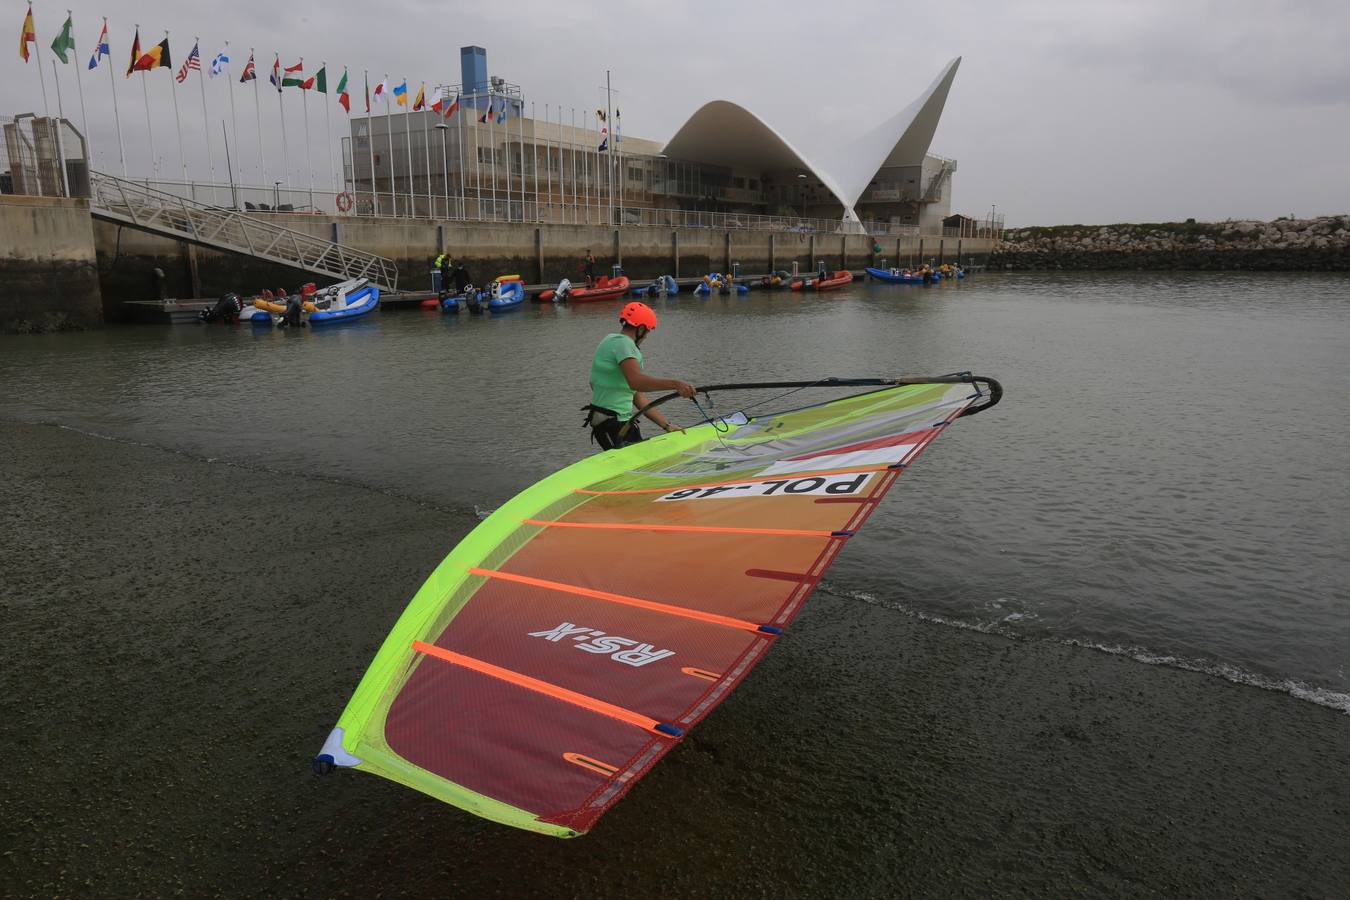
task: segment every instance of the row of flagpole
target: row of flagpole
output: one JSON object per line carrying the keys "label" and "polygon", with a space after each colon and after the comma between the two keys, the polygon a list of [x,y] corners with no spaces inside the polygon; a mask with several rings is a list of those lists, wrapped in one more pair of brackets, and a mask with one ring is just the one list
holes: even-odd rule
{"label": "row of flagpole", "polygon": [[[611,108],[608,71],[605,108],[595,112],[600,123],[593,134],[600,142],[594,153],[594,168],[590,152],[584,152],[578,173],[576,108],[572,107],[571,136],[564,147],[562,107],[558,106],[557,150],[560,194],[565,222],[567,206],[571,206],[574,223],[581,208],[578,185],[584,179],[588,195],[593,194],[599,222],[602,187],[607,195],[607,220],[614,221],[615,161],[620,141],[618,111]],[[448,92],[437,86],[433,103],[427,102],[425,82],[412,103],[408,101],[408,80],[390,91],[388,74],[375,90],[375,100],[386,104],[386,131],[390,152],[390,198],[397,215],[397,193],[394,168],[392,109],[388,96],[391,92],[404,110],[404,140],[406,145],[409,209],[411,214],[415,187],[410,112],[432,110],[449,119],[460,107],[461,95],[448,104]],[[311,88],[327,95],[326,61],[314,76],[304,79],[303,61],[283,69],[277,53],[270,81],[277,90],[285,182],[290,188],[289,143],[287,138],[283,96],[285,87],[294,86],[302,89],[302,106],[305,123],[305,145],[309,182],[310,207],[314,205],[315,182],[307,100]],[[491,140],[489,159],[492,183],[491,198],[494,219],[498,208],[497,140],[496,126],[505,123],[513,106],[518,123],[518,145],[520,149],[519,186],[522,220],[525,214],[526,167],[523,99],[501,98],[501,110],[493,110],[498,98],[496,91],[489,91],[487,111],[477,121],[487,125]],[[200,49],[200,38],[194,38],[194,47],[173,78],[170,85],[183,183],[190,183],[176,86],[186,80],[190,71],[198,71],[208,168],[213,192],[218,182],[210,137],[210,116]],[[152,172],[159,174],[146,75],[155,68],[169,68],[173,74],[167,29],[164,40],[142,53],[137,23],[127,78],[137,71],[141,72]],[[267,180],[262,115],[254,48],[250,48],[249,58],[239,79],[240,83],[253,82],[257,123],[259,172]],[[27,63],[32,43],[38,65],[45,112],[50,118],[43,69],[30,2],[20,38],[20,55]],[[373,211],[379,215],[379,195],[374,154],[374,131],[375,113],[371,103],[368,69],[365,73],[368,159],[370,166]],[[460,114],[458,141],[459,212],[464,217],[467,198],[464,116]],[[72,13],[67,9],[68,19],[51,48],[62,63],[69,63],[69,53],[75,50]],[[110,62],[108,67],[118,141],[118,156],[123,175],[127,177],[128,167],[114,74]],[[423,151],[425,159],[427,201],[429,209],[434,206],[430,141],[430,116],[423,115]],[[328,165],[335,189],[346,185],[334,159],[330,107],[325,103],[325,132],[328,143]],[[474,189],[478,217],[482,217],[482,155],[476,130],[474,134]],[[107,20],[105,16],[100,36],[86,68],[96,69],[110,53]],[[506,126],[506,193],[507,217],[511,218],[512,188],[511,130]],[[227,74],[230,61],[228,40],[212,60],[209,69],[210,78]],[[550,208],[553,202],[553,141],[545,134],[544,148]],[[239,144],[238,118],[234,95],[234,79],[230,77],[228,89],[231,127],[237,151]],[[535,203],[539,203],[538,153],[540,149],[534,110],[530,114],[536,125],[532,143]],[[442,131],[444,193],[448,207],[450,171],[444,136],[449,127],[440,122],[436,127]],[[89,129],[80,69],[76,64],[76,78],[86,142]],[[350,96],[347,90],[347,73],[345,69],[338,87],[338,102],[350,116]],[[572,202],[568,205],[565,154],[570,149]],[[478,110],[485,95],[477,90],[472,95],[471,108]],[[603,181],[598,178],[602,152],[607,162]],[[60,108],[60,88],[55,59],[52,63]],[[607,121],[615,122],[614,144],[610,143]],[[585,219],[589,224],[591,196],[586,196]],[[227,136],[225,147],[228,163],[231,155]],[[591,133],[583,119],[582,134]],[[545,118],[552,125],[546,103]],[[63,183],[65,176],[64,165],[60,166]],[[231,164],[230,183],[235,183]],[[59,127],[56,140],[62,140]]]}

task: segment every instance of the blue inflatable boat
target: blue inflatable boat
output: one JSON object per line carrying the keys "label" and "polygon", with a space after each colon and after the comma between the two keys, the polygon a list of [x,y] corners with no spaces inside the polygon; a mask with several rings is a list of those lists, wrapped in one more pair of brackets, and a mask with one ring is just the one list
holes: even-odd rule
{"label": "blue inflatable boat", "polygon": [[309,314],[308,322],[313,325],[342,322],[364,317],[379,306],[379,288],[370,284],[366,278],[352,280],[335,285],[315,295],[310,299],[320,308]]}
{"label": "blue inflatable boat", "polygon": [[[904,273],[897,269],[886,270],[867,266],[866,271],[872,278],[889,283],[920,284],[926,283],[924,277],[920,275]],[[939,280],[935,272],[929,279],[929,281]]]}
{"label": "blue inflatable boat", "polygon": [[525,291],[523,282],[516,280],[510,281],[498,282],[493,289],[487,301],[487,305],[490,310],[499,311],[516,308],[525,301]]}
{"label": "blue inflatable boat", "polygon": [[663,295],[674,295],[679,293],[679,286],[672,275],[662,275],[651,284],[635,292],[638,296],[649,297],[657,297]]}

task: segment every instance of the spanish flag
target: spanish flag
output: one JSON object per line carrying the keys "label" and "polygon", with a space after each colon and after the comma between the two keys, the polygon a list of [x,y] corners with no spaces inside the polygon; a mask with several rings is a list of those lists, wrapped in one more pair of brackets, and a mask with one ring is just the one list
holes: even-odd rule
{"label": "spanish flag", "polygon": [[162,67],[171,67],[170,53],[169,48],[168,37],[150,48],[133,63],[133,71],[146,71]]}
{"label": "spanish flag", "polygon": [[19,47],[19,55],[26,63],[30,58],[30,52],[27,44],[36,42],[35,27],[30,4],[22,26]]}

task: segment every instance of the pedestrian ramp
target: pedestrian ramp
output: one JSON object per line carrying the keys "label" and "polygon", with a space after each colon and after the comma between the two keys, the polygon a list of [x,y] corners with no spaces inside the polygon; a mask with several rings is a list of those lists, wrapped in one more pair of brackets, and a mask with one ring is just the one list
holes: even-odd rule
{"label": "pedestrian ramp", "polygon": [[90,204],[93,217],[213,249],[240,254],[340,280],[366,278],[386,291],[397,290],[398,270],[392,260],[270,222],[239,210],[197,202],[127,179],[98,172],[90,172]]}

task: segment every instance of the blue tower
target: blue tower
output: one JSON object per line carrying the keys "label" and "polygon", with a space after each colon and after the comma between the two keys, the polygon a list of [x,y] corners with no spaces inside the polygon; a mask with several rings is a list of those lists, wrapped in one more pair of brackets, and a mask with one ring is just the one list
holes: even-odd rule
{"label": "blue tower", "polygon": [[465,93],[486,92],[489,88],[489,79],[486,60],[486,49],[476,46],[466,46],[461,48],[461,69],[462,89]]}

